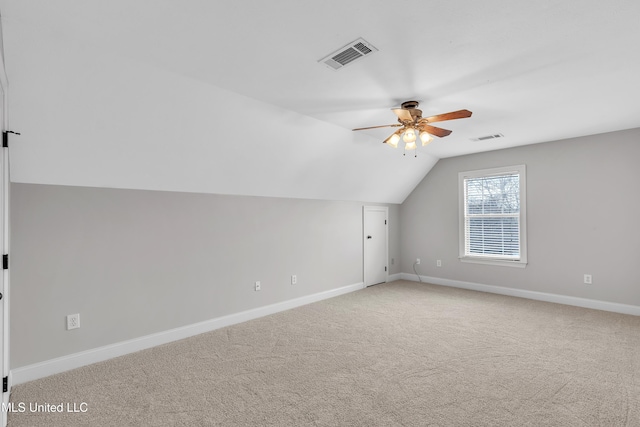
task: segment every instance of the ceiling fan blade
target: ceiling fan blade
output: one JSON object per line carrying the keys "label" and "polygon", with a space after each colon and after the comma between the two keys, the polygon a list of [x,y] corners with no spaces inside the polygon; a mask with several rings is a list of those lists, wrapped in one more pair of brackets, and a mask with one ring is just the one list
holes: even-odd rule
{"label": "ceiling fan blade", "polygon": [[464,109],[465,110],[460,110],[452,112],[437,115],[425,118],[420,119],[419,122],[424,123],[431,123],[444,121],[463,118],[467,118],[471,116],[472,112],[468,110]]}
{"label": "ceiling fan blade", "polygon": [[450,130],[445,129],[432,126],[425,124],[421,124],[418,126],[418,130],[423,131],[425,131],[430,134],[439,137],[443,137],[447,136],[453,132]]}
{"label": "ceiling fan blade", "polygon": [[380,128],[391,127],[397,127],[404,126],[401,124],[391,124],[390,125],[372,126],[372,127],[356,128],[351,130],[356,131],[363,130]]}
{"label": "ceiling fan blade", "polygon": [[398,109],[392,109],[392,110],[398,117],[401,121],[406,122],[404,121],[409,121],[413,122],[414,120],[409,110],[401,108],[396,108]]}

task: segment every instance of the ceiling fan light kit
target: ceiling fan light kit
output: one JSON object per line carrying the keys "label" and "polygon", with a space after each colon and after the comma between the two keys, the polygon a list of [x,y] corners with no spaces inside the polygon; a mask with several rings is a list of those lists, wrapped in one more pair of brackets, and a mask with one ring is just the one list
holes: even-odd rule
{"label": "ceiling fan light kit", "polygon": [[431,142],[433,141],[433,137],[428,133],[426,131],[422,131],[421,133],[420,131],[420,138],[422,142],[422,146],[426,146],[427,145]]}
{"label": "ceiling fan light kit", "polygon": [[413,142],[407,142],[405,145],[405,150],[414,150],[418,147],[417,146],[414,140]]}
{"label": "ceiling fan light kit", "polygon": [[410,127],[405,130],[403,137],[403,141],[408,144],[411,143],[415,143],[416,137],[415,132],[413,128]]}
{"label": "ceiling fan light kit", "polygon": [[433,135],[440,138],[450,135],[452,131],[445,129],[436,127],[429,125],[432,123],[462,118],[467,118],[471,116],[472,112],[468,110],[459,110],[425,118],[422,118],[422,111],[418,109],[419,101],[407,101],[401,104],[401,108],[392,109],[398,118],[399,124],[394,124],[352,129],[355,131],[388,127],[398,127],[400,128],[382,142],[396,149],[401,138],[405,142],[404,150],[414,150],[417,148],[416,141],[416,133],[417,131],[423,147],[427,145],[433,140]]}
{"label": "ceiling fan light kit", "polygon": [[397,148],[399,142],[401,137],[401,130],[398,130],[385,140],[384,143],[385,143],[395,148]]}

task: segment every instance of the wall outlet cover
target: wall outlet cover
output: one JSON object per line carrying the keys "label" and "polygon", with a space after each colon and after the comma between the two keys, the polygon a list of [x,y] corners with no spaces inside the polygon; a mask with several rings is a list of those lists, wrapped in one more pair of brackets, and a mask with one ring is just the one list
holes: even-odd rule
{"label": "wall outlet cover", "polygon": [[73,315],[68,315],[66,316],[67,326],[67,330],[75,329],[80,327],[80,319],[79,314],[71,314]]}

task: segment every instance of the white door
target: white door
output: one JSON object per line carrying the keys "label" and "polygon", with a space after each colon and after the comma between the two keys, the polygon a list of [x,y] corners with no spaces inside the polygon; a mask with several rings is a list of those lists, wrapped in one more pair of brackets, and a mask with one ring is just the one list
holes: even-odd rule
{"label": "white door", "polygon": [[363,229],[364,233],[363,252],[364,264],[363,273],[365,286],[369,286],[386,282],[388,275],[388,268],[387,264],[388,256],[388,208],[379,206],[364,206],[363,213]]}
{"label": "white door", "polygon": [[[3,257],[0,276],[0,365],[2,385],[0,385],[2,394],[2,409],[0,417],[0,426],[6,426],[7,420],[7,413],[4,409],[8,407],[10,390],[8,382],[9,368],[9,335],[8,331],[9,321],[8,297],[9,279],[9,273]],[[9,238],[8,218],[9,210],[9,160],[8,147],[0,147],[0,247],[2,251],[0,255],[8,254]],[[4,133],[7,129],[7,102],[6,98],[7,82],[3,59],[5,54],[1,51],[2,45],[2,28],[0,22],[0,124],[1,136],[4,142]]]}

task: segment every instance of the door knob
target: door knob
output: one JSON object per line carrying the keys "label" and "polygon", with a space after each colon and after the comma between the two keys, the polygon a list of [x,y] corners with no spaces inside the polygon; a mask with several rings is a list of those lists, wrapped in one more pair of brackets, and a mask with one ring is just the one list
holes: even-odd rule
{"label": "door knob", "polygon": [[372,237],[373,236],[369,235],[368,234],[367,239],[371,239]]}

